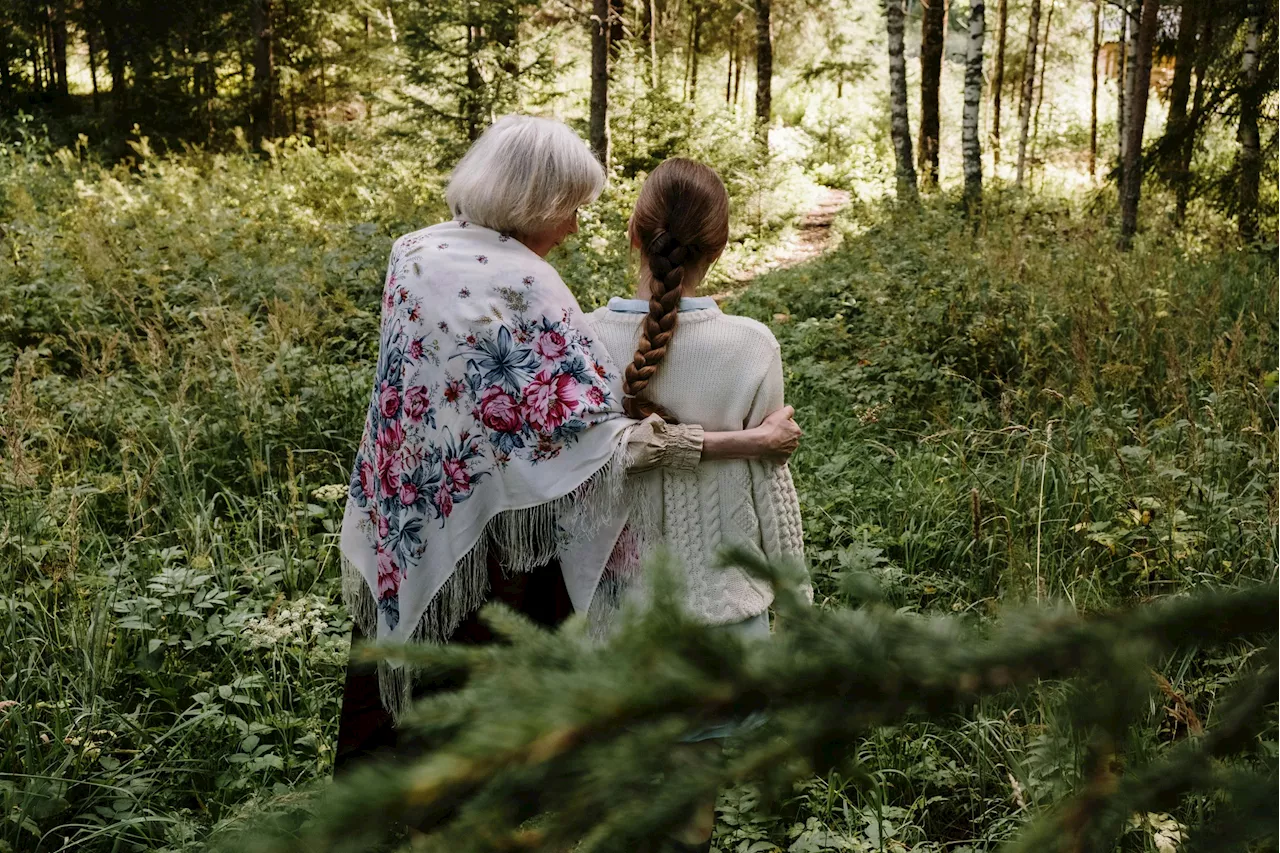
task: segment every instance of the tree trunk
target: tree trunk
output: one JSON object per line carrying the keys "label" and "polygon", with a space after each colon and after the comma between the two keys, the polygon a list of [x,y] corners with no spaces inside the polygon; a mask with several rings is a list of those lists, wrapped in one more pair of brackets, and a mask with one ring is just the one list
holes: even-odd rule
{"label": "tree trunk", "polygon": [[1258,57],[1263,11],[1257,0],[1249,3],[1241,68],[1243,83],[1240,100],[1241,106],[1240,122],[1237,137],[1240,144],[1238,203],[1238,222],[1241,238],[1248,243],[1256,237],[1260,179],[1262,160],[1260,146],[1259,115],[1263,92],[1258,82]]}
{"label": "tree trunk", "polygon": [[466,51],[466,87],[460,103],[463,122],[468,141],[475,142],[483,132],[484,120],[484,81],[480,70],[478,57],[483,49],[485,36],[482,25],[472,20],[467,26]]}
{"label": "tree trunk", "polygon": [[254,41],[254,71],[252,89],[252,129],[254,146],[259,146],[264,137],[275,136],[274,119],[274,63],[271,0],[251,0],[251,22]]}
{"label": "tree trunk", "polygon": [[1034,92],[1037,44],[1039,32],[1040,0],[1032,0],[1031,4],[1026,53],[1019,106],[1020,133],[1016,177],[1016,185],[1022,188],[1024,181]]}
{"label": "tree trunk", "polygon": [[1099,83],[1098,66],[1100,50],[1100,27],[1102,0],[1094,0],[1091,54],[1091,97],[1089,171],[1091,179],[1096,178],[1097,154],[1097,138],[1098,116],[1097,108]]}
{"label": "tree trunk", "polygon": [[13,82],[9,78],[9,27],[0,27],[0,105],[8,104],[10,95],[13,91]]}
{"label": "tree trunk", "polygon": [[661,86],[660,68],[657,45],[657,33],[658,19],[656,7],[657,0],[643,0],[645,7],[645,25],[647,33],[651,72],[651,84],[655,90],[660,90]]}
{"label": "tree trunk", "polygon": [[1123,64],[1120,85],[1121,90],[1120,111],[1120,118],[1118,130],[1120,156],[1118,185],[1122,196],[1124,183],[1124,170],[1127,159],[1127,150],[1133,116],[1134,92],[1134,74],[1136,70],[1136,57],[1138,37],[1139,17],[1142,0],[1126,0],[1123,13],[1124,31],[1127,35],[1122,44]]}
{"label": "tree trunk", "polygon": [[1141,18],[1131,58],[1133,65],[1130,124],[1125,148],[1126,157],[1123,169],[1121,247],[1127,250],[1136,231],[1138,206],[1142,181],[1141,156],[1151,69],[1152,54],[1157,26],[1160,0],[1142,0]]}
{"label": "tree trunk", "polygon": [[685,48],[684,53],[685,59],[683,80],[682,81],[682,100],[689,100],[690,83],[690,79],[693,63],[694,18],[691,14],[689,22],[688,34],[685,40]]}
{"label": "tree trunk", "polygon": [[1190,195],[1192,180],[1191,166],[1200,122],[1203,116],[1203,104],[1206,88],[1205,81],[1208,63],[1211,59],[1214,27],[1214,0],[1201,0],[1204,4],[1199,17],[1199,43],[1196,50],[1194,73],[1196,80],[1193,98],[1193,103],[1179,157],[1179,168],[1185,179],[1177,184],[1175,218],[1180,223],[1184,219]]}
{"label": "tree trunk", "polygon": [[611,0],[593,0],[593,14],[591,20],[591,83],[589,133],[590,146],[596,157],[607,170],[609,162],[608,95],[609,72],[608,63],[609,38],[608,17]]}
{"label": "tree trunk", "polygon": [[973,218],[980,211],[982,192],[982,174],[981,151],[979,136],[983,72],[983,45],[985,34],[985,8],[982,0],[970,0],[969,33],[966,52],[965,87],[962,127],[962,146],[964,165],[964,199],[967,213]]}
{"label": "tree trunk", "polygon": [[54,59],[53,14],[49,7],[45,6],[43,19],[40,24],[41,54],[46,85],[49,94],[56,95],[58,88]]}
{"label": "tree trunk", "polygon": [[100,97],[97,73],[97,57],[93,35],[94,36],[92,24],[88,24],[85,28],[86,43],[88,54],[88,61],[91,80],[93,109],[95,114],[100,113]]}
{"label": "tree trunk", "polygon": [[117,28],[118,17],[114,2],[104,5],[101,15],[103,26],[108,69],[111,80],[111,98],[113,113],[113,121],[121,129],[129,127],[129,103],[128,82],[126,76],[126,59]]}
{"label": "tree trunk", "polygon": [[1181,170],[1182,137],[1187,131],[1188,118],[1187,111],[1191,88],[1191,76],[1196,60],[1197,10],[1199,4],[1194,0],[1183,0],[1181,5],[1175,53],[1175,68],[1169,91],[1169,107],[1166,125],[1166,136],[1174,145],[1171,161],[1165,168],[1165,179],[1177,189],[1188,178]]}
{"label": "tree trunk", "polygon": [[1056,7],[1056,0],[1050,0],[1043,38],[1040,42],[1040,77],[1036,92],[1036,101],[1033,120],[1031,147],[1034,154],[1037,146],[1039,131],[1041,106],[1043,102],[1045,89],[1045,79],[1048,62],[1052,18]]}
{"label": "tree trunk", "polygon": [[886,0],[886,11],[888,42],[891,110],[891,134],[895,155],[897,196],[900,201],[915,201],[918,193],[908,118],[907,87],[904,48],[904,0]]}
{"label": "tree trunk", "polygon": [[0,22],[0,106],[8,103],[12,90],[11,72],[9,63],[10,59],[9,29],[6,23]]}
{"label": "tree trunk", "polygon": [[58,96],[65,101],[69,96],[69,91],[67,69],[67,28],[65,0],[55,0],[52,26],[53,58],[56,80],[56,88]]}
{"label": "tree trunk", "polygon": [[734,42],[732,30],[728,42],[727,70],[726,75],[725,98],[726,107],[731,104],[732,88],[735,55],[734,54]]}
{"label": "tree trunk", "polygon": [[993,112],[992,149],[994,163],[998,165],[1000,160],[1001,114],[1001,104],[1005,73],[1005,59],[1008,13],[1008,0],[1000,0],[999,7],[999,18],[997,40],[997,51],[992,86],[994,94]]}
{"label": "tree trunk", "polygon": [[736,112],[739,102],[740,84],[744,64],[743,59],[743,46],[741,37],[735,33],[735,42],[737,45],[737,59],[734,76],[733,85],[732,103]]}
{"label": "tree trunk", "polygon": [[756,20],[756,113],[757,133],[766,145],[768,140],[768,128],[771,121],[771,102],[772,64],[773,64],[770,7],[771,0],[755,0]]}
{"label": "tree trunk", "polygon": [[700,38],[701,34],[702,12],[700,4],[694,4],[692,10],[693,18],[692,25],[690,83],[690,99],[696,104],[700,50],[701,44]]}
{"label": "tree trunk", "polygon": [[33,85],[36,91],[41,91],[43,86],[38,56],[38,51],[32,47],[28,47],[26,52],[30,61],[32,72]]}
{"label": "tree trunk", "polygon": [[939,95],[944,33],[943,28],[945,13],[944,0],[922,0],[923,5],[921,50],[920,54],[921,76],[921,119],[919,133],[918,166],[922,184],[926,187],[933,187],[938,182],[939,134]]}

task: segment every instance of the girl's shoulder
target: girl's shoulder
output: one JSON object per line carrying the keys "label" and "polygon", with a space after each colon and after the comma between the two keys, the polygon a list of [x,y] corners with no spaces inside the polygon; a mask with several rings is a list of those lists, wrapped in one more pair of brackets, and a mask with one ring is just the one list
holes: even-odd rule
{"label": "girl's shoulder", "polygon": [[762,322],[749,317],[721,312],[717,312],[715,320],[717,326],[742,341],[762,344],[766,344],[774,350],[780,350],[780,346],[775,336],[770,328]]}

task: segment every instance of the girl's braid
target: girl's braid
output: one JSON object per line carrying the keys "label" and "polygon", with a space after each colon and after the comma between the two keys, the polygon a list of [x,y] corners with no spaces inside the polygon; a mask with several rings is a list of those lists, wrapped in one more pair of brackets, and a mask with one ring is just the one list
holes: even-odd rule
{"label": "girl's braid", "polygon": [[665,357],[675,329],[685,276],[685,264],[696,260],[696,250],[680,245],[668,231],[659,230],[648,245],[647,255],[652,280],[648,314],[643,323],[634,361],[625,369],[623,409],[629,417],[642,420],[655,412],[671,423],[677,422],[670,412],[642,395]]}

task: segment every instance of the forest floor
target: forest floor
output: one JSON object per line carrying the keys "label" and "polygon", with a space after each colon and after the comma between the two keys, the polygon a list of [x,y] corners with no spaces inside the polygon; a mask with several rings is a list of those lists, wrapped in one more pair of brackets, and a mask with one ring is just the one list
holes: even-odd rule
{"label": "forest floor", "polygon": [[783,242],[764,260],[745,269],[726,282],[724,288],[711,296],[718,301],[738,293],[759,276],[765,273],[794,266],[812,259],[832,248],[832,225],[837,215],[850,203],[850,193],[845,190],[828,188],[816,205],[802,216],[799,228],[792,238]]}

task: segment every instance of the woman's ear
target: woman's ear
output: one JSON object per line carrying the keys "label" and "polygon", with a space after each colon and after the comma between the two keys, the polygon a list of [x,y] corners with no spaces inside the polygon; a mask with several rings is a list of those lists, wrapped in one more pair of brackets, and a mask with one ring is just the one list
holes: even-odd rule
{"label": "woman's ear", "polygon": [[627,230],[631,248],[636,249],[640,249],[640,243],[639,238],[635,230],[633,217],[629,217],[628,221]]}

